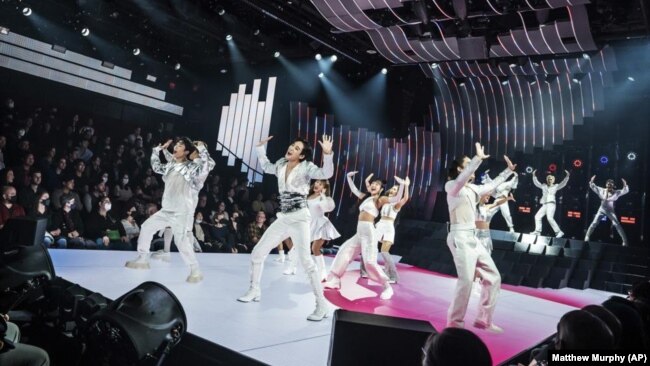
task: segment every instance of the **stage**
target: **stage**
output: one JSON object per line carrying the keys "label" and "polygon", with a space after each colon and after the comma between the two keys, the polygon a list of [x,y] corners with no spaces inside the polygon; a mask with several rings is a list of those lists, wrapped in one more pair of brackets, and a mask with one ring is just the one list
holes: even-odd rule
{"label": "stage", "polygon": [[[274,261],[277,255],[270,255],[266,262],[262,283],[262,301],[258,303],[240,303],[235,300],[248,289],[249,255],[204,253],[198,255],[206,279],[198,284],[185,283],[185,279],[189,272],[177,253],[172,253],[172,263],[153,261],[151,270],[132,270],[124,267],[124,262],[136,256],[134,251],[49,250],[58,276],[114,299],[145,281],[157,281],[168,287],[180,300],[187,315],[189,332],[270,365],[326,365],[332,324],[330,317],[321,322],[310,322],[305,319],[314,309],[314,300],[305,275],[300,269],[295,277],[282,275],[283,265]],[[504,285],[500,293],[494,322],[505,329],[505,334],[495,335],[472,328],[487,344],[491,352],[495,365],[536,344],[554,333],[557,322],[564,313],[587,304],[600,303],[614,294],[595,290],[576,290],[567,288],[559,290],[541,289]],[[358,263],[353,263],[343,280],[343,289],[339,292],[327,290],[326,297],[334,306],[356,311],[426,320],[439,330],[444,327],[446,313],[455,283],[455,278],[404,265],[399,265],[401,282],[394,286],[395,296],[390,300],[380,300],[377,295],[381,286],[358,278]],[[471,324],[476,312],[478,293],[473,293],[465,323]],[[328,266],[333,258],[325,258]]]}

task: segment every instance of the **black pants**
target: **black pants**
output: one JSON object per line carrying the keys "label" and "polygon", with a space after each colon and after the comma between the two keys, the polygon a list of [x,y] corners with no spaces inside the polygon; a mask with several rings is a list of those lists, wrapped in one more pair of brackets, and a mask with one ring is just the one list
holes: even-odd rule
{"label": "black pants", "polygon": [[20,333],[17,326],[12,323],[8,323],[7,338],[8,339],[15,342],[15,349],[11,349],[3,353],[0,353],[0,366],[48,366],[50,363],[48,354],[42,349],[34,346],[18,343],[17,343],[20,337]]}

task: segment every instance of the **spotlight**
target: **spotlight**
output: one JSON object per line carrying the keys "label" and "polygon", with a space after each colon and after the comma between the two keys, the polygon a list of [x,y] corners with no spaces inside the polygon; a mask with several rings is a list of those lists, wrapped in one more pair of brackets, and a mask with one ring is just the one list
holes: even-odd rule
{"label": "spotlight", "polygon": [[253,33],[253,35],[254,35],[256,36],[260,34],[260,29],[255,29]]}
{"label": "spotlight", "polygon": [[218,15],[223,16],[226,12],[224,8],[220,7],[218,10]]}
{"label": "spotlight", "polygon": [[181,66],[181,65],[180,63],[176,63],[174,67],[175,70],[180,70]]}
{"label": "spotlight", "polygon": [[32,13],[32,9],[28,7],[24,7],[26,8],[23,8],[22,12],[24,16],[30,16]]}
{"label": "spotlight", "polygon": [[538,82],[535,80],[529,83],[530,86],[531,84],[531,86],[536,84]]}
{"label": "spotlight", "polygon": [[580,83],[579,79],[576,78],[572,78],[573,83],[577,83],[576,84]]}
{"label": "spotlight", "polygon": [[367,48],[366,53],[372,55],[377,54],[377,51],[373,49],[368,49]]}
{"label": "spotlight", "polygon": [[225,74],[229,71],[226,69],[221,69],[220,72],[221,74]]}
{"label": "spotlight", "polygon": [[322,72],[321,71],[318,75],[319,78],[323,78],[324,77],[324,73]]}
{"label": "spotlight", "polygon": [[381,71],[382,74],[386,75],[388,71],[387,68],[382,68]]}
{"label": "spotlight", "polygon": [[330,58],[330,59],[332,62],[336,62],[338,58],[336,55],[332,55]]}
{"label": "spotlight", "polygon": [[281,52],[277,51],[275,52],[274,52],[273,56],[276,58],[280,57],[280,53]]}
{"label": "spotlight", "polygon": [[142,51],[138,48],[134,48],[132,52],[134,56],[135,54],[136,56],[140,54],[141,52]]}
{"label": "spotlight", "polygon": [[320,53],[315,55],[315,59],[319,61],[322,59],[322,55]]}
{"label": "spotlight", "polygon": [[463,83],[462,81],[459,85],[460,87],[464,87],[465,85],[464,81]]}
{"label": "spotlight", "polygon": [[630,151],[627,155],[627,159],[631,161],[636,160],[637,156],[636,152]]}
{"label": "spotlight", "polygon": [[590,59],[590,55],[586,53],[583,53],[582,56],[583,59],[588,60]]}
{"label": "spotlight", "polygon": [[434,69],[438,68],[439,65],[436,63],[432,63],[431,66],[432,69]]}
{"label": "spotlight", "polygon": [[557,164],[554,163],[550,163],[548,167],[548,172],[549,170],[552,174],[553,173],[557,171]]}
{"label": "spotlight", "polygon": [[574,159],[573,161],[573,165],[575,168],[579,168],[582,167],[583,163],[584,162],[580,159]]}
{"label": "spotlight", "polygon": [[515,68],[517,65],[513,63],[508,66],[511,68]]}
{"label": "spotlight", "polygon": [[525,172],[529,174],[533,173],[534,169],[532,166],[528,166],[525,168]]}
{"label": "spotlight", "polygon": [[636,81],[635,80],[635,78],[630,76],[628,76],[627,79],[632,82]]}
{"label": "spotlight", "polygon": [[602,165],[606,165],[607,164],[609,160],[607,156],[603,155],[604,156],[601,156],[599,160]]}
{"label": "spotlight", "polygon": [[87,36],[91,33],[90,32],[89,28],[83,28],[81,32],[82,36],[86,37]]}
{"label": "spotlight", "polygon": [[508,85],[509,81],[507,80],[505,80],[500,83],[503,85]]}
{"label": "spotlight", "polygon": [[233,38],[233,36],[229,34],[227,34],[225,39],[228,41],[231,41]]}

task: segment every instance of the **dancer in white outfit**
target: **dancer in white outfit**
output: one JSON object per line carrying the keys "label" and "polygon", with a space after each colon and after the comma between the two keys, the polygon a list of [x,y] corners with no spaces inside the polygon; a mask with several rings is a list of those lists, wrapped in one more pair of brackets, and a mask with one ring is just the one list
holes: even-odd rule
{"label": "dancer in white outfit", "polygon": [[[516,173],[513,178],[499,185],[492,194],[492,197],[496,200],[503,198],[507,199],[512,190],[516,189],[518,184],[518,176]],[[511,233],[514,233],[514,229],[513,220],[510,211],[509,205],[507,201],[505,203],[498,206],[501,213]],[[486,170],[483,176],[482,184],[490,183],[492,180],[488,174],[489,170]]]}
{"label": "dancer in white outfit", "polygon": [[[151,157],[152,168],[155,173],[162,174],[165,187],[162,199],[162,208],[143,223],[138,241],[138,257],[134,260],[126,262],[126,267],[136,269],[149,269],[149,261],[151,241],[154,234],[167,227],[171,227],[180,254],[184,262],[190,266],[191,271],[187,282],[200,282],[203,278],[192,245],[190,232],[193,221],[194,209],[196,205],[193,192],[200,190],[210,170],[210,159],[205,143],[199,142],[197,147],[187,138],[179,138],[174,147],[173,160],[164,164],[160,163],[159,152],[171,144],[171,140],[154,148]],[[198,157],[192,161],[187,158],[192,155],[194,150],[198,150]]]}
{"label": "dancer in white outfit", "polygon": [[[381,254],[385,263],[384,270],[389,278],[389,283],[397,283],[399,280],[399,275],[395,264],[390,254],[390,247],[394,244],[395,232],[395,220],[400,210],[409,200],[409,190],[410,180],[407,176],[404,181],[405,187],[404,195],[399,202],[395,203],[385,204],[380,210],[381,220],[375,224],[377,239],[381,244]],[[399,187],[395,185],[388,190],[387,197],[396,197]]]}
{"label": "dancer in white outfit", "polygon": [[251,255],[250,287],[246,294],[236,300],[243,302],[260,301],[261,297],[260,284],[264,261],[271,250],[280,242],[290,237],[300,261],[308,276],[316,301],[316,309],[307,319],[313,321],[319,321],[326,317],[328,312],[328,306],[323,294],[320,277],[316,270],[316,266],[310,254],[310,223],[311,219],[306,197],[309,191],[311,179],[329,179],[333,174],[333,168],[332,138],[323,134],[321,145],[323,152],[323,166],[321,169],[307,160],[312,156],[311,148],[305,140],[297,139],[288,148],[284,158],[272,164],[267,157],[264,146],[272,136],[261,141],[256,148],[258,158],[263,169],[266,173],[276,175],[278,179],[279,195],[281,212],[277,214],[277,218],[268,228],[255,246]]}
{"label": "dancer in white outfit", "polygon": [[542,205],[535,216],[535,231],[531,234],[536,235],[541,235],[542,227],[542,219],[545,215],[557,238],[561,238],[564,234],[555,220],[554,216],[556,209],[556,192],[565,187],[569,180],[570,174],[566,169],[566,176],[559,184],[555,185],[555,176],[551,175],[547,175],[546,180],[546,184],[542,185],[536,176],[536,169],[533,173],[533,181],[534,185],[542,190],[542,196],[539,202]]}
{"label": "dancer in white outfit", "polygon": [[[307,203],[310,211],[311,219],[310,230],[312,243],[311,248],[313,257],[317,267],[321,280],[325,280],[327,273],[321,249],[324,242],[336,239],[341,236],[325,214],[334,210],[336,206],[334,201],[330,196],[330,188],[328,180],[316,180],[311,186],[310,193],[307,199]],[[283,274],[288,275],[295,275],[297,266],[296,251],[292,249],[289,253],[288,265]]]}
{"label": "dancer in white outfit", "polygon": [[600,222],[602,217],[605,216],[610,219],[610,220],[616,229],[622,240],[622,245],[627,246],[628,244],[626,235],[615,213],[615,202],[622,196],[629,192],[629,188],[626,181],[622,178],[623,188],[619,190],[615,190],[615,183],[612,179],[607,180],[605,188],[596,186],[594,182],[596,176],[595,175],[590,179],[589,186],[598,196],[601,200],[600,206],[592,222],[587,231],[584,241],[589,241],[591,235]]}
{"label": "dancer in white outfit", "polygon": [[[370,194],[359,206],[360,212],[357,227],[357,233],[340,247],[327,277],[325,288],[340,289],[340,280],[350,263],[360,252],[369,278],[382,285],[383,290],[380,295],[381,299],[390,299],[394,293],[388,277],[377,263],[377,241],[373,224],[375,219],[384,205],[399,202],[403,193],[405,182],[399,178],[395,177],[400,186],[396,196],[392,197],[380,197],[383,186],[382,180],[376,179],[367,187]],[[353,182],[353,176],[358,172],[349,172],[346,177],[352,193],[362,200],[367,195],[360,192]],[[372,174],[365,180],[370,181]]]}
{"label": "dancer in white outfit", "polygon": [[490,226],[491,220],[502,205],[507,205],[508,201],[515,201],[511,193],[506,197],[501,197],[497,199],[492,203],[489,203],[491,195],[487,194],[481,197],[480,202],[477,208],[477,217],[475,222],[477,229],[477,237],[479,241],[486,249],[490,253],[492,252],[493,248],[490,231]]}
{"label": "dancer in white outfit", "polygon": [[508,167],[488,185],[477,185],[469,183],[481,162],[490,156],[484,154],[483,148],[480,143],[476,143],[476,156],[470,160],[467,156],[453,162],[449,172],[448,181],[445,185],[450,218],[450,231],[447,238],[447,244],[453,256],[458,276],[454,297],[449,307],[447,325],[451,327],[464,327],[464,319],[471,293],[474,278],[478,275],[481,280],[480,310],[474,323],[475,327],[495,333],[502,333],[502,329],[493,323],[493,315],[501,282],[501,277],[490,255],[483,245],[477,240],[476,215],[478,201],[481,196],[489,193],[506,180],[514,171],[516,166],[504,155]]}

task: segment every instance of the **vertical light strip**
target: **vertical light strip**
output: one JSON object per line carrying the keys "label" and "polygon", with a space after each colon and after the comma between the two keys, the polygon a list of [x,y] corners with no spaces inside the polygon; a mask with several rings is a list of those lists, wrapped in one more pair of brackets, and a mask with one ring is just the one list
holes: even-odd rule
{"label": "vertical light strip", "polygon": [[[254,139],[255,131],[259,128],[256,123],[260,88],[261,84],[261,79],[255,79],[253,83],[253,88],[250,103],[250,110],[247,116],[248,126],[246,134],[246,138],[244,154],[242,157],[243,162],[251,169],[256,166],[257,157],[254,155],[253,150],[258,141]],[[249,179],[249,181],[253,181]]]}
{"label": "vertical light strip", "polygon": [[241,122],[240,120],[239,133],[236,149],[236,157],[241,157],[244,163],[241,167],[241,172],[247,172],[247,162],[243,158],[245,157],[246,151],[250,151],[251,147],[252,146],[244,144],[249,135],[250,137],[252,130],[249,128],[255,123],[250,123],[249,119],[250,115],[251,100],[252,96],[249,94],[245,94],[244,99]]}
{"label": "vertical light strip", "polygon": [[230,143],[232,135],[234,121],[235,109],[237,102],[238,95],[234,92],[231,96],[228,113],[228,116],[225,129],[225,136],[223,142],[222,142],[225,148],[222,152],[222,156],[229,156],[231,147]]}
{"label": "vertical light strip", "polygon": [[[276,85],[277,77],[270,77],[268,83],[265,103],[263,111],[262,128],[261,130],[262,136],[268,136],[269,135],[273,104],[274,102],[274,96]],[[261,172],[261,166],[258,161],[257,170]]]}
{"label": "vertical light strip", "polygon": [[217,144],[216,150],[218,151],[222,151],[223,142],[225,137],[225,131],[227,118],[228,114],[229,106],[223,106],[219,124],[219,126]]}
{"label": "vertical light strip", "polygon": [[234,121],[232,127],[233,130],[231,138],[228,145],[232,153],[228,155],[228,166],[234,166],[235,160],[238,157],[235,155],[236,151],[236,143],[238,142],[239,138],[240,129],[243,105],[246,86],[245,84],[240,84],[239,89],[237,95],[237,101],[235,109]]}
{"label": "vertical light strip", "polygon": [[[265,107],[265,101],[258,101],[257,113],[255,118],[255,124],[256,128],[255,128],[253,141],[256,143],[262,139],[267,137],[266,135],[262,135],[262,131],[263,119]],[[256,176],[259,180],[256,179],[256,182],[262,182],[263,173],[261,168],[261,166],[259,163],[259,159],[255,155],[255,161],[256,161],[255,165],[251,165],[251,167],[255,166],[255,170],[262,172],[259,176]]]}

